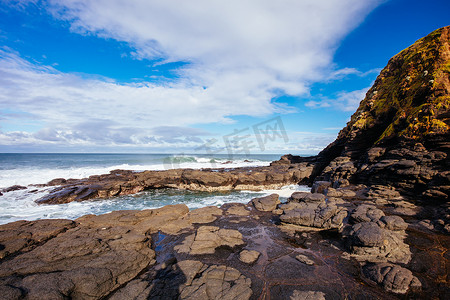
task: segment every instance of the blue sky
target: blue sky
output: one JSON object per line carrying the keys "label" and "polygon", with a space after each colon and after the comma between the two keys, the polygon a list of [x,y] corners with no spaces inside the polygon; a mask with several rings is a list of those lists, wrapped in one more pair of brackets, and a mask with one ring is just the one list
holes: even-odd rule
{"label": "blue sky", "polygon": [[77,0],[20,1],[0,0],[0,152],[99,152],[190,153],[206,151],[217,153],[277,153],[314,154],[333,141],[390,57],[437,28],[450,25],[448,1],[367,0],[330,0],[318,1],[304,0],[192,1],[170,0],[165,1]]}

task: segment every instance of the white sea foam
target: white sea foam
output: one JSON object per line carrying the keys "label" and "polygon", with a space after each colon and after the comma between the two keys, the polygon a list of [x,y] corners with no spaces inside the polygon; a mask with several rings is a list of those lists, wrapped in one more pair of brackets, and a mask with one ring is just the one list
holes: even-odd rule
{"label": "white sea foam", "polygon": [[[302,185],[298,185],[292,184],[294,185],[288,185],[284,186],[279,189],[272,189],[264,190],[256,193],[262,193],[265,195],[276,194],[280,195],[278,196],[284,198],[288,198],[295,192],[310,192],[311,189],[307,186]],[[253,192],[249,192],[247,193],[251,193]]]}
{"label": "white sea foam", "polygon": [[174,190],[160,190],[143,192],[138,194],[108,199],[78,202],[73,202],[65,204],[51,205],[38,205],[34,201],[47,194],[50,188],[37,188],[29,187],[28,189],[9,192],[0,197],[0,224],[3,224],[19,220],[34,220],[47,218],[52,219],[58,218],[71,219],[75,219],[87,214],[102,214],[117,210],[137,210],[158,208],[167,205],[181,203],[186,204],[190,209],[194,209],[207,206],[220,206],[226,203],[234,202],[239,203],[247,203],[253,198],[276,193],[285,199],[291,195],[294,191],[309,191],[309,187],[294,185],[290,185],[281,188],[280,190],[267,190],[256,192],[246,191],[226,193],[205,193]]}
{"label": "white sea foam", "polygon": [[240,160],[229,161],[222,159],[215,159],[191,156],[176,156],[169,157],[163,162],[152,164],[138,165],[140,164],[124,164],[99,167],[75,167],[59,168],[33,167],[25,167],[0,171],[0,188],[8,187],[14,185],[20,185],[27,186],[31,184],[43,184],[55,178],[70,178],[79,179],[88,177],[92,175],[106,174],[113,170],[117,169],[141,171],[150,170],[162,170],[178,168],[190,168],[194,169],[209,168],[230,168],[243,167],[266,166],[271,162],[255,160],[250,161]]}
{"label": "white sea foam", "polygon": [[160,190],[146,191],[138,194],[98,200],[78,202],[55,205],[38,205],[34,202],[47,194],[53,187],[37,188],[32,184],[42,184],[56,178],[84,178],[92,175],[105,174],[115,169],[120,169],[140,171],[149,170],[162,170],[174,168],[191,168],[195,169],[208,168],[227,168],[265,166],[270,163],[266,157],[261,160],[253,158],[228,160],[225,156],[212,158],[203,156],[184,155],[164,156],[160,155],[136,156],[82,156],[45,156],[35,156],[33,161],[28,157],[17,157],[18,164],[10,158],[0,167],[4,167],[0,172],[0,189],[8,186],[19,185],[27,186],[27,189],[4,193],[0,198],[0,224],[21,220],[34,220],[48,218],[56,218],[75,219],[87,214],[102,214],[117,210],[148,209],[158,208],[166,205],[181,203],[186,204],[190,209],[194,209],[206,206],[219,206],[230,202],[247,203],[253,198],[276,193],[285,198],[289,197],[293,192],[308,190],[307,188],[295,185],[286,186],[278,190],[268,190],[257,192],[246,191],[225,193],[208,193],[173,190]]}

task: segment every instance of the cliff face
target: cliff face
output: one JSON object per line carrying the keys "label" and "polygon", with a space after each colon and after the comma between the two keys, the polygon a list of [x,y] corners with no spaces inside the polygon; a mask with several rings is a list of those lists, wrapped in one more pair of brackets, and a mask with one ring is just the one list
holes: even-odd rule
{"label": "cliff face", "polygon": [[391,184],[413,194],[420,194],[447,199],[449,190],[448,160],[450,117],[450,26],[436,30],[393,57],[382,71],[345,128],[341,130],[336,140],[321,152],[318,157],[320,163],[316,171],[319,179],[334,181],[341,179],[347,179],[356,183],[375,184]]}

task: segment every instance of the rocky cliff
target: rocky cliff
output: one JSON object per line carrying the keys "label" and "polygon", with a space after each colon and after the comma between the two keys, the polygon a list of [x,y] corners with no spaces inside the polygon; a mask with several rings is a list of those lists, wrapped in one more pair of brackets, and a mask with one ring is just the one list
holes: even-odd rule
{"label": "rocky cliff", "polygon": [[433,32],[391,58],[386,66],[381,72],[345,128],[341,130],[336,140],[323,150],[317,157],[318,162],[315,172],[319,179],[338,183],[341,179],[355,183],[392,185],[407,193],[441,200],[448,199],[450,189],[448,152],[449,154],[450,102],[450,27],[444,27]]}

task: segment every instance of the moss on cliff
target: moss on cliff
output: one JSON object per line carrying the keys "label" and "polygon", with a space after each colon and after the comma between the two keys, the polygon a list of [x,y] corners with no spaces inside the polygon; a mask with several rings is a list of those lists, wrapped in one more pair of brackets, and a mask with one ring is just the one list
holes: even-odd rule
{"label": "moss on cliff", "polygon": [[450,54],[449,45],[450,27],[444,27],[433,32],[393,57],[377,78],[374,84],[345,128],[340,133],[338,139],[354,139],[358,136],[368,134],[367,137],[373,137],[372,145],[396,137],[418,140],[427,135],[447,133],[450,128],[447,114],[450,104],[449,90],[450,84]]}

